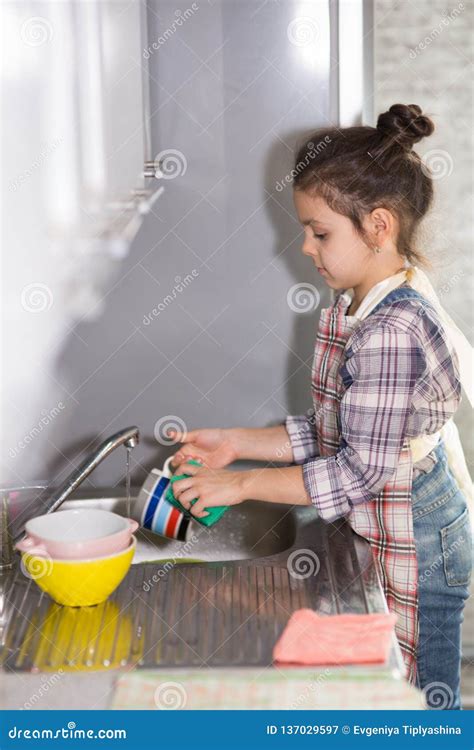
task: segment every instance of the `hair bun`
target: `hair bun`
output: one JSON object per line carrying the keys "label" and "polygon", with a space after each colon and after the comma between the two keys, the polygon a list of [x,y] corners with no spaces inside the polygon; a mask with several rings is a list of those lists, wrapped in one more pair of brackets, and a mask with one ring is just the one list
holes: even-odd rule
{"label": "hair bun", "polygon": [[434,125],[431,119],[427,116],[423,114],[421,108],[415,104],[406,105],[398,103],[391,106],[389,110],[379,115],[377,122],[377,130],[385,136],[395,141],[405,148],[409,149],[423,138],[431,135],[434,130]]}

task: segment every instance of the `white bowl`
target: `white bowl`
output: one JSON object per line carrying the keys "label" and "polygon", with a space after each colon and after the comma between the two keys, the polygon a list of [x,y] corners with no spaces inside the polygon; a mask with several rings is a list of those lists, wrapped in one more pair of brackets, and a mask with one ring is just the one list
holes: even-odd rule
{"label": "white bowl", "polygon": [[26,525],[27,536],[15,546],[21,551],[42,556],[48,555],[53,558],[67,559],[92,558],[112,554],[124,549],[130,544],[132,534],[138,527],[138,522],[101,509],[78,509],[53,512],[29,520]]}

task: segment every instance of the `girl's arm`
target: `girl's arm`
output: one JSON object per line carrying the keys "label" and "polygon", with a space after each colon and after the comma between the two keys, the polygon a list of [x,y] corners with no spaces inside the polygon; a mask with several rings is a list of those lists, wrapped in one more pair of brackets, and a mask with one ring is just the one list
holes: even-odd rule
{"label": "girl's arm", "polygon": [[303,481],[303,471],[301,465],[285,468],[268,468],[256,469],[242,472],[242,499],[251,499],[293,505],[312,505],[312,501],[308,494]]}
{"label": "girl's arm", "polygon": [[[183,506],[199,519],[209,514],[205,509],[213,506],[238,504],[248,499],[252,499],[294,505],[311,505],[311,499],[304,486],[302,466],[296,466],[285,468],[262,468],[246,471],[230,471],[226,469],[214,470],[192,464],[183,463],[178,469],[179,473],[187,473],[187,477],[175,480],[172,485],[174,496]],[[196,503],[190,505],[197,498]]]}
{"label": "girl's arm", "polygon": [[264,428],[230,428],[226,430],[233,445],[239,459],[250,459],[271,462],[283,462],[285,463],[293,461],[293,452],[291,442],[287,431],[284,425],[276,425],[276,426]]}
{"label": "girl's arm", "polygon": [[[304,486],[302,467],[298,465],[286,468],[261,468],[245,471],[232,471],[222,468],[225,464],[221,463],[219,468],[201,467],[189,463],[180,450],[177,455],[176,473],[188,476],[174,481],[172,487],[175,498],[196,517],[203,518],[208,514],[204,508],[219,505],[233,505],[251,499],[294,505],[311,505],[311,499]],[[299,456],[301,434],[304,442],[307,429],[294,431],[292,424],[288,430],[283,424],[272,427],[264,428],[228,428],[219,431],[225,435],[225,442],[231,446],[232,460],[245,458],[257,460],[290,462],[294,461],[294,449]],[[289,419],[296,419],[298,426],[300,418],[287,417],[286,425]],[[196,440],[196,430],[189,435]],[[190,504],[198,497],[197,503]]]}
{"label": "girl's arm", "polygon": [[245,458],[268,461],[301,464],[319,454],[317,436],[315,424],[316,420],[314,409],[310,408],[305,414],[287,416],[282,424],[267,428],[233,428],[226,430],[239,458]]}
{"label": "girl's arm", "polygon": [[299,429],[299,422],[293,426],[288,427],[288,420],[297,418],[288,417],[286,423],[266,428],[204,428],[187,431],[180,431],[169,428],[167,435],[177,443],[181,441],[182,445],[177,451],[172,458],[171,464],[174,470],[182,462],[190,458],[198,460],[209,468],[220,469],[239,459],[251,459],[269,462],[292,462],[299,463],[298,457],[300,452],[298,437],[292,438],[293,433],[306,432]]}

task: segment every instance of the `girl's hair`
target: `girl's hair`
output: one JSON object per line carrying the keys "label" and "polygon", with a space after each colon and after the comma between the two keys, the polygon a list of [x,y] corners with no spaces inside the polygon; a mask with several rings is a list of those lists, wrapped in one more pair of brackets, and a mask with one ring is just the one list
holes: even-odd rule
{"label": "girl's hair", "polygon": [[418,105],[393,104],[389,110],[379,115],[376,127],[358,126],[343,128],[321,128],[311,134],[298,149],[295,163],[293,187],[311,195],[323,197],[332,210],[351,219],[356,231],[368,242],[363,226],[363,217],[377,207],[384,206],[398,218],[399,230],[396,242],[398,252],[411,263],[431,268],[431,264],[413,245],[416,229],[430,207],[433,199],[433,183],[429,172],[419,156],[412,148],[414,144],[433,133],[434,125],[431,119],[423,113]]}

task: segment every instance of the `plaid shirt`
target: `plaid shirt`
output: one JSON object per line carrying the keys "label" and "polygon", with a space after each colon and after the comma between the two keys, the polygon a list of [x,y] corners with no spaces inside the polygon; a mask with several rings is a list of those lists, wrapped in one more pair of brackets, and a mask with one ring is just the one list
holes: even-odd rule
{"label": "plaid shirt", "polygon": [[[314,424],[314,409],[303,415],[289,415],[284,422],[293,448],[294,463],[303,465],[303,479],[308,494],[321,516],[330,521],[350,513],[352,506],[372,500],[395,474],[404,439],[436,432],[456,412],[461,400],[461,388],[457,358],[451,354],[439,319],[414,300],[401,300],[388,305],[364,319],[349,340],[345,352],[345,361],[339,371],[345,388],[339,406],[340,447],[333,456],[318,458],[318,444]],[[433,451],[413,466],[413,477],[430,470],[435,460]]]}

